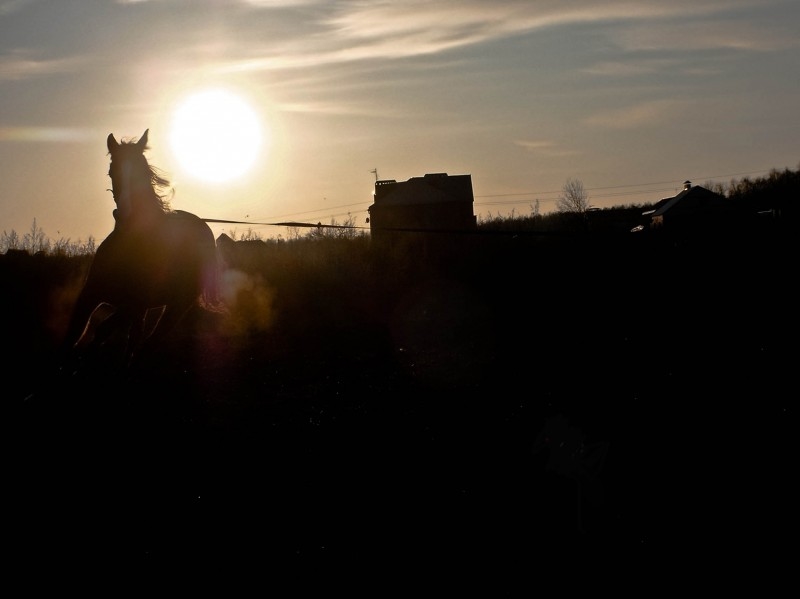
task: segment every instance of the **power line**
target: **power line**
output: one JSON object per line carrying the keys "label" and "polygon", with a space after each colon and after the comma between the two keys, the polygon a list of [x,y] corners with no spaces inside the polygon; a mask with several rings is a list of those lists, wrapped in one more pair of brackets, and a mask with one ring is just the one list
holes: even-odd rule
{"label": "power line", "polygon": [[267,220],[291,218],[296,218],[303,215],[307,215],[317,213],[323,210],[336,210],[356,206],[368,205],[372,202],[365,201],[351,204],[335,206],[300,212],[291,213],[278,216],[257,217],[258,220]]}
{"label": "power line", "polygon": [[[629,190],[618,193],[592,194],[592,198],[597,199],[629,196],[653,193],[667,193],[675,190],[676,181],[661,181],[586,188],[586,192],[592,192],[610,190],[619,190],[633,188],[644,188],[659,185],[671,185],[667,188]],[[267,217],[256,217],[258,221],[291,219],[318,213],[323,210],[336,210],[358,206],[366,206],[371,205],[372,201],[361,202],[275,216]],[[550,191],[535,191],[495,194],[487,194],[475,195],[474,198],[495,198],[529,196],[545,196],[549,194],[561,194],[564,190],[554,190]],[[482,202],[474,202],[478,206],[492,206],[528,204],[534,199],[544,203],[556,202],[558,198],[548,198],[536,197],[512,201]],[[692,177],[696,180],[705,181],[726,178],[761,174],[771,172],[774,168],[752,171],[701,177]],[[347,212],[313,217],[319,220],[333,218],[351,214]],[[262,226],[257,222],[235,221],[239,224]],[[377,168],[368,171],[376,176],[377,182]]]}
{"label": "power line", "polygon": [[[602,190],[619,189],[635,187],[646,187],[656,185],[675,185],[675,180],[663,181],[598,187],[586,188],[586,192]],[[558,194],[562,193],[562,189],[553,191],[536,191],[500,194],[485,194],[473,196],[477,198],[506,197],[528,195],[537,195]],[[763,170],[701,177],[694,177],[694,179],[704,181],[730,177],[752,175],[771,172],[770,171],[774,169],[761,169]],[[642,193],[668,191],[675,188],[674,187],[667,189],[645,190],[637,191],[617,195],[632,195],[638,193]],[[611,197],[616,194],[610,194],[605,196],[596,196],[599,197]]]}

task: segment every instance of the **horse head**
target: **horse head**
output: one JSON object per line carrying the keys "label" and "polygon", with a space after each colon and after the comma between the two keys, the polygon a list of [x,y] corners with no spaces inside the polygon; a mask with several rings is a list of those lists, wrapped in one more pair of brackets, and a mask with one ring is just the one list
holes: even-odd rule
{"label": "horse head", "polygon": [[112,182],[112,193],[117,207],[113,214],[118,223],[130,222],[134,216],[148,217],[165,212],[164,199],[155,191],[154,186],[168,186],[168,181],[157,175],[144,156],[144,152],[147,148],[149,130],[148,128],[137,142],[118,142],[112,133],[107,136],[107,147],[111,160],[108,174]]}

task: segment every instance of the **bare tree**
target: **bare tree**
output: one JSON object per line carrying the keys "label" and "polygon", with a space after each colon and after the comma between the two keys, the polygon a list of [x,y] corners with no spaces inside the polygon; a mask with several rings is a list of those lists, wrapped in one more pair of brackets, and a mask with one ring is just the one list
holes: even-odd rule
{"label": "bare tree", "polygon": [[540,204],[540,200],[537,198],[534,203],[530,206],[531,208],[531,216],[535,219],[541,216]]}
{"label": "bare tree", "polygon": [[51,243],[49,239],[42,228],[38,226],[35,217],[30,233],[25,234],[23,238],[23,247],[33,254],[41,251],[46,253],[50,251],[51,247]]}
{"label": "bare tree", "polygon": [[707,189],[724,197],[728,196],[727,195],[727,184],[719,182],[706,181],[703,186]]}
{"label": "bare tree", "polygon": [[22,242],[18,234],[14,229],[9,233],[4,230],[0,238],[0,253],[4,253],[10,249],[22,249]]}
{"label": "bare tree", "polygon": [[557,199],[556,206],[558,212],[567,213],[585,214],[589,208],[589,199],[581,180],[572,178],[567,180],[562,189],[562,195]]}
{"label": "bare tree", "polygon": [[300,231],[300,227],[296,226],[287,226],[286,229],[287,234],[287,238],[292,241],[298,240],[302,236]]}

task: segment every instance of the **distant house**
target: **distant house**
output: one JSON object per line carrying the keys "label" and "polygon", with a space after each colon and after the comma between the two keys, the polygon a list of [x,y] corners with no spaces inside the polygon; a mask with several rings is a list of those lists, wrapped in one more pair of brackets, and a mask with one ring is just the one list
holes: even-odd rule
{"label": "distant house", "polygon": [[694,186],[688,180],[684,182],[683,190],[675,196],[662,199],[655,204],[653,208],[641,214],[646,220],[646,224],[638,226],[633,230],[667,231],[671,233],[718,232],[742,221],[742,213],[735,204],[723,196],[700,186]]}
{"label": "distant house", "polygon": [[473,209],[474,198],[472,187],[471,175],[449,175],[445,173],[436,173],[412,178],[404,182],[398,182],[394,180],[380,180],[375,182],[374,195],[374,203],[368,208],[371,236],[375,239],[385,238],[393,234],[431,231],[444,232],[476,230],[477,224]]}

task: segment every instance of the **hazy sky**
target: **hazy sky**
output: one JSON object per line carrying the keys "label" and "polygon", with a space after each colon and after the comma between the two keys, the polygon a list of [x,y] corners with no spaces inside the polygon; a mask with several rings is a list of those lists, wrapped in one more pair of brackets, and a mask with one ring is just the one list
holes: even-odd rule
{"label": "hazy sky", "polygon": [[[167,174],[175,188],[172,206],[207,218],[269,222],[291,220],[328,223],[353,217],[364,226],[375,178],[403,180],[428,173],[471,174],[478,216],[528,214],[537,198],[542,212],[550,212],[567,178],[581,179],[595,207],[654,202],[677,192],[686,178],[697,184],[765,175],[770,169],[798,168],[800,161],[800,4],[797,0],[572,0],[359,0],[0,0],[0,231],[29,233],[34,219],[50,239],[101,240],[113,226],[106,137],[137,138],[149,128],[149,160]],[[202,183],[181,169],[168,140],[177,105],[187,94],[210,87],[229,89],[252,106],[265,136],[253,170],[233,182]],[[215,224],[215,233],[253,231],[270,238],[286,231],[277,227]]]}

